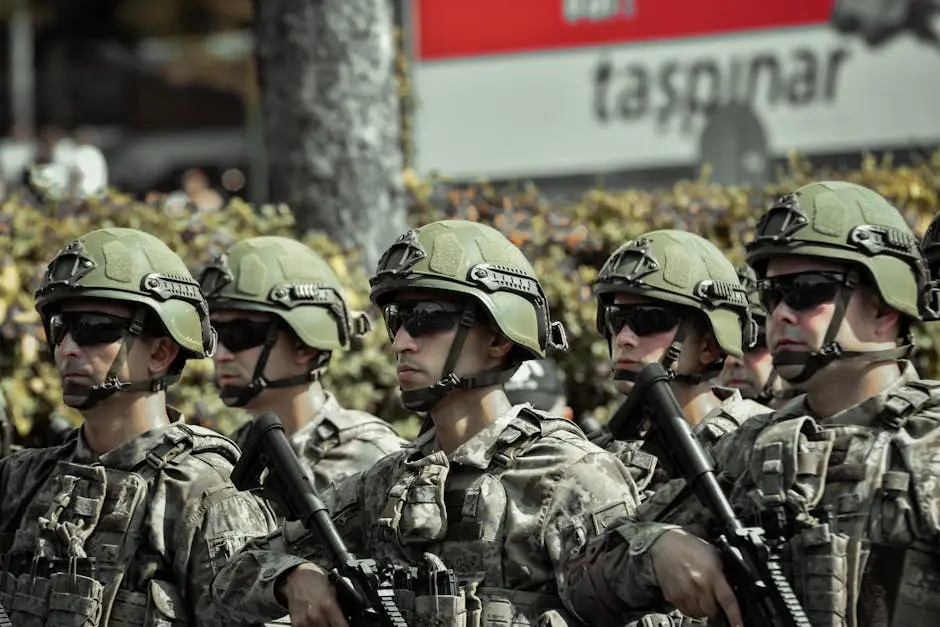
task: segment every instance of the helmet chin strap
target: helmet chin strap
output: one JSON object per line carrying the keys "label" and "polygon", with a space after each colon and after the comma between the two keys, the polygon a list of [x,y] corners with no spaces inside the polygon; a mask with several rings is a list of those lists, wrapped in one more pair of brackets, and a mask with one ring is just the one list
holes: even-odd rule
{"label": "helmet chin strap", "polygon": [[461,313],[460,320],[439,380],[432,386],[411,390],[403,390],[401,394],[402,403],[406,409],[416,412],[429,412],[447,395],[457,390],[467,390],[503,384],[509,380],[517,369],[518,365],[493,369],[469,376],[457,376],[454,370],[469,332],[476,320],[476,304],[468,302]]}
{"label": "helmet chin strap", "polygon": [[773,356],[773,367],[797,365],[804,367],[793,376],[785,376],[780,372],[780,377],[792,384],[798,384],[806,382],[820,370],[837,360],[849,360],[873,363],[875,362],[901,359],[908,356],[913,346],[909,336],[904,344],[895,348],[870,351],[846,351],[835,338],[843,322],[851,296],[860,283],[859,271],[851,270],[846,275],[845,283],[839,287],[834,310],[820,349],[809,353],[792,351],[777,352]]}
{"label": "helmet chin strap", "polygon": [[277,341],[280,326],[277,320],[272,319],[268,327],[267,333],[263,347],[255,366],[250,384],[246,386],[220,386],[219,395],[225,405],[231,407],[244,407],[264,390],[268,388],[284,388],[307,384],[319,380],[322,370],[330,359],[330,353],[323,351],[318,352],[317,360],[310,372],[272,380],[267,379],[264,374],[270,354]]}
{"label": "helmet chin strap", "polygon": [[92,408],[102,401],[120,392],[131,391],[148,391],[155,392],[165,389],[179,379],[179,374],[169,374],[138,381],[121,381],[118,376],[125,362],[136,338],[142,333],[147,310],[141,308],[136,311],[127,330],[124,334],[117,354],[102,384],[90,386],[67,381],[63,387],[63,398],[74,397],[84,399],[78,402],[64,401],[70,406],[79,410],[87,410]]}

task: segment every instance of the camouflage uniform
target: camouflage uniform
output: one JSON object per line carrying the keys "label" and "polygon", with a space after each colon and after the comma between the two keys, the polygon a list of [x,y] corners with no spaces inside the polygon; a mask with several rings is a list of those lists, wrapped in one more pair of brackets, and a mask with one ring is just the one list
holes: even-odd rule
{"label": "camouflage uniform", "polygon": [[[410,598],[404,590],[397,594],[411,625],[564,625],[573,620],[567,609],[568,587],[564,564],[615,519],[635,513],[636,492],[624,467],[612,456],[591,444],[571,421],[538,412],[518,404],[447,456],[439,447],[434,426],[406,448],[387,457],[371,469],[334,487],[326,495],[335,521],[353,551],[378,559],[379,563],[416,564],[433,554],[455,573],[461,589],[431,597]],[[504,237],[491,228],[468,222],[444,221],[405,235],[383,257],[373,287],[373,299],[383,306],[396,301],[382,298],[387,279],[398,289],[433,287],[473,298],[490,312],[490,319],[514,344],[519,360],[544,357],[552,326],[541,290],[526,259]],[[253,542],[223,570],[213,586],[219,604],[230,609],[232,620],[251,620],[284,612],[273,593],[277,577],[303,560],[290,554],[310,554],[288,528],[262,542]],[[474,386],[472,374],[456,384]]]}
{"label": "camouflage uniform", "polygon": [[[302,243],[283,237],[261,236],[239,242],[215,259],[202,272],[200,281],[211,308],[261,312],[271,316],[267,343],[258,358],[251,383],[247,387],[223,386],[219,393],[228,406],[244,406],[265,389],[294,386],[318,380],[328,366],[334,351],[348,349],[352,338],[370,330],[368,318],[349,310],[338,278],[325,260]],[[370,414],[341,407],[333,395],[325,393],[326,401],[310,422],[302,426],[290,437],[294,450],[312,473],[318,490],[369,467],[387,454],[400,448],[404,441],[388,423]],[[264,376],[269,353],[281,329],[287,327],[303,345],[319,350],[309,373],[272,381]],[[229,436],[242,447],[249,423]]]}
{"label": "camouflage uniform", "polygon": [[[802,395],[772,414],[755,417],[724,438],[713,449],[721,476],[731,483],[730,500],[746,524],[763,524],[769,535],[783,539],[785,570],[814,627],[932,625],[940,621],[940,492],[936,478],[940,475],[940,382],[919,379],[911,364],[901,359],[902,375],[887,389],[824,420],[815,418]],[[799,254],[839,260],[865,268],[887,305],[912,319],[919,318],[918,306],[926,281],[926,269],[913,235],[900,214],[875,192],[852,184],[827,182],[809,185],[781,199],[760,224],[757,241],[750,247],[751,261],[771,255]],[[657,603],[658,593],[648,549],[667,525],[628,522],[598,541],[571,570],[574,606],[600,623],[619,620],[629,609]],[[665,522],[686,525],[709,537],[710,518],[694,498],[665,512]],[[882,361],[907,350],[903,348],[851,353],[834,349],[804,355],[807,366],[818,368],[817,355]],[[838,297],[832,325],[838,325],[854,284],[847,279]]]}
{"label": "camouflage uniform", "polygon": [[[312,420],[289,437],[292,447],[314,479],[316,488],[321,491],[331,485],[372,466],[385,456],[400,449],[405,443],[388,423],[368,413],[343,408],[332,394],[326,392],[326,401]],[[250,424],[246,423],[229,436],[243,449]]]}
{"label": "camouflage uniform", "polygon": [[[101,456],[87,446],[83,429],[74,430],[61,446],[20,451],[0,460],[0,602],[9,610],[14,626],[69,625],[192,625],[217,625],[207,595],[212,578],[247,538],[267,534],[273,523],[270,512],[252,496],[238,492],[228,478],[239,451],[228,439],[202,428],[185,425],[178,411],[167,408],[172,424],[145,432]],[[213,348],[205,304],[183,262],[155,237],[129,229],[107,229],[90,233],[61,252],[50,265],[37,296],[37,306],[46,324],[61,302],[84,296],[112,299],[143,310],[160,321],[164,329],[184,350],[183,357],[205,357]],[[115,384],[102,393],[90,392],[83,407],[117,391]],[[176,376],[177,372],[144,383],[157,389]],[[140,330],[130,326],[122,340],[126,346],[131,340],[127,336]],[[114,364],[110,376],[118,377]],[[138,383],[117,381],[130,387]]]}
{"label": "camouflage uniform", "polygon": [[[593,287],[598,303],[596,327],[607,339],[613,356],[614,337],[607,323],[606,310],[614,305],[616,293],[625,293],[649,298],[655,303],[701,311],[723,354],[699,373],[674,375],[677,382],[697,384],[720,372],[726,354],[740,356],[744,347],[756,340],[757,328],[750,315],[747,294],[733,266],[714,245],[699,236],[681,231],[661,230],[647,233],[617,249],[604,264]],[[675,474],[664,465],[665,457],[654,438],[647,438],[643,415],[637,412],[626,420],[633,434],[627,440],[615,441],[609,432],[593,435],[592,440],[618,456],[627,467],[642,494],[649,496]],[[723,403],[710,411],[694,429],[712,441],[753,415],[770,411],[761,404],[739,398],[740,394],[718,390],[716,394]],[[693,328],[692,316],[688,315],[679,325],[672,345],[663,359],[667,368],[671,368],[681,351],[685,337]],[[614,370],[614,379],[631,381],[636,374],[621,370]]]}

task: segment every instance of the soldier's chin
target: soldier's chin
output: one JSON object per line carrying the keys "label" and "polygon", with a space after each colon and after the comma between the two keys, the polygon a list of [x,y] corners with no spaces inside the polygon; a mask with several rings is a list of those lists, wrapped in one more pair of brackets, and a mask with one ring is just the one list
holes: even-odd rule
{"label": "soldier's chin", "polygon": [[80,409],[84,403],[86,403],[88,399],[88,394],[72,393],[63,393],[62,398],[64,404],[69,407]]}
{"label": "soldier's chin", "polygon": [[795,364],[783,365],[775,366],[775,370],[780,378],[786,381],[791,381],[799,377],[805,368],[805,365]]}
{"label": "soldier's chin", "polygon": [[616,390],[621,394],[625,395],[630,393],[633,389],[635,384],[633,381],[621,380],[615,380],[614,383]]}

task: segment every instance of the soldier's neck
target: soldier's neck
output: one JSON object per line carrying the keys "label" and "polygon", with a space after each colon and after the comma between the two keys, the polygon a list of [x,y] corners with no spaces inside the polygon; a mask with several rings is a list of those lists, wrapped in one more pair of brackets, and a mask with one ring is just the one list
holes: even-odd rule
{"label": "soldier's neck", "polygon": [[278,393],[267,398],[264,406],[256,409],[252,408],[252,414],[256,417],[260,414],[268,411],[276,413],[284,426],[285,432],[288,438],[311,422],[322,408],[326,401],[326,396],[319,381],[310,384],[306,384],[276,390]]}
{"label": "soldier's neck", "polygon": [[711,411],[721,403],[720,399],[713,393],[711,385],[708,381],[693,385],[676,382],[672,382],[671,387],[684,413],[687,422],[692,426],[696,425]]}
{"label": "soldier's neck", "polygon": [[458,391],[451,393],[437,404],[431,412],[431,417],[435,425],[439,445],[444,452],[449,455],[479,432],[491,424],[500,416],[508,412],[512,407],[501,386],[490,386],[484,388]]}
{"label": "soldier's neck", "polygon": [[868,364],[860,371],[822,371],[805,384],[806,402],[815,418],[825,419],[857,405],[887,389],[899,379],[902,373],[897,361]]}
{"label": "soldier's neck", "polygon": [[170,421],[166,407],[166,399],[163,392],[153,393],[148,392],[136,393],[125,392],[104,400],[91,409],[83,411],[83,432],[86,442],[93,451],[100,455],[106,453],[152,429],[168,425]]}

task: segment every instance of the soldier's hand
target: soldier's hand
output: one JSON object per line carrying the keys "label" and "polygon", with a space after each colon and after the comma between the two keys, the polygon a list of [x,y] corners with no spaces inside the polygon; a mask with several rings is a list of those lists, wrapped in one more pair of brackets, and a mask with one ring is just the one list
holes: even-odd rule
{"label": "soldier's hand", "polygon": [[689,616],[699,618],[705,617],[716,618],[723,612],[732,627],[739,627],[743,624],[740,609],[733,591],[725,578],[719,553],[712,545],[683,530],[670,530],[659,537],[649,550],[657,581],[663,593],[665,600],[673,605],[681,612]]}
{"label": "soldier's hand", "polygon": [[306,563],[298,566],[289,572],[280,591],[286,599],[292,627],[349,627],[337,600],[335,590],[329,580],[328,576],[322,569],[311,563]]}

